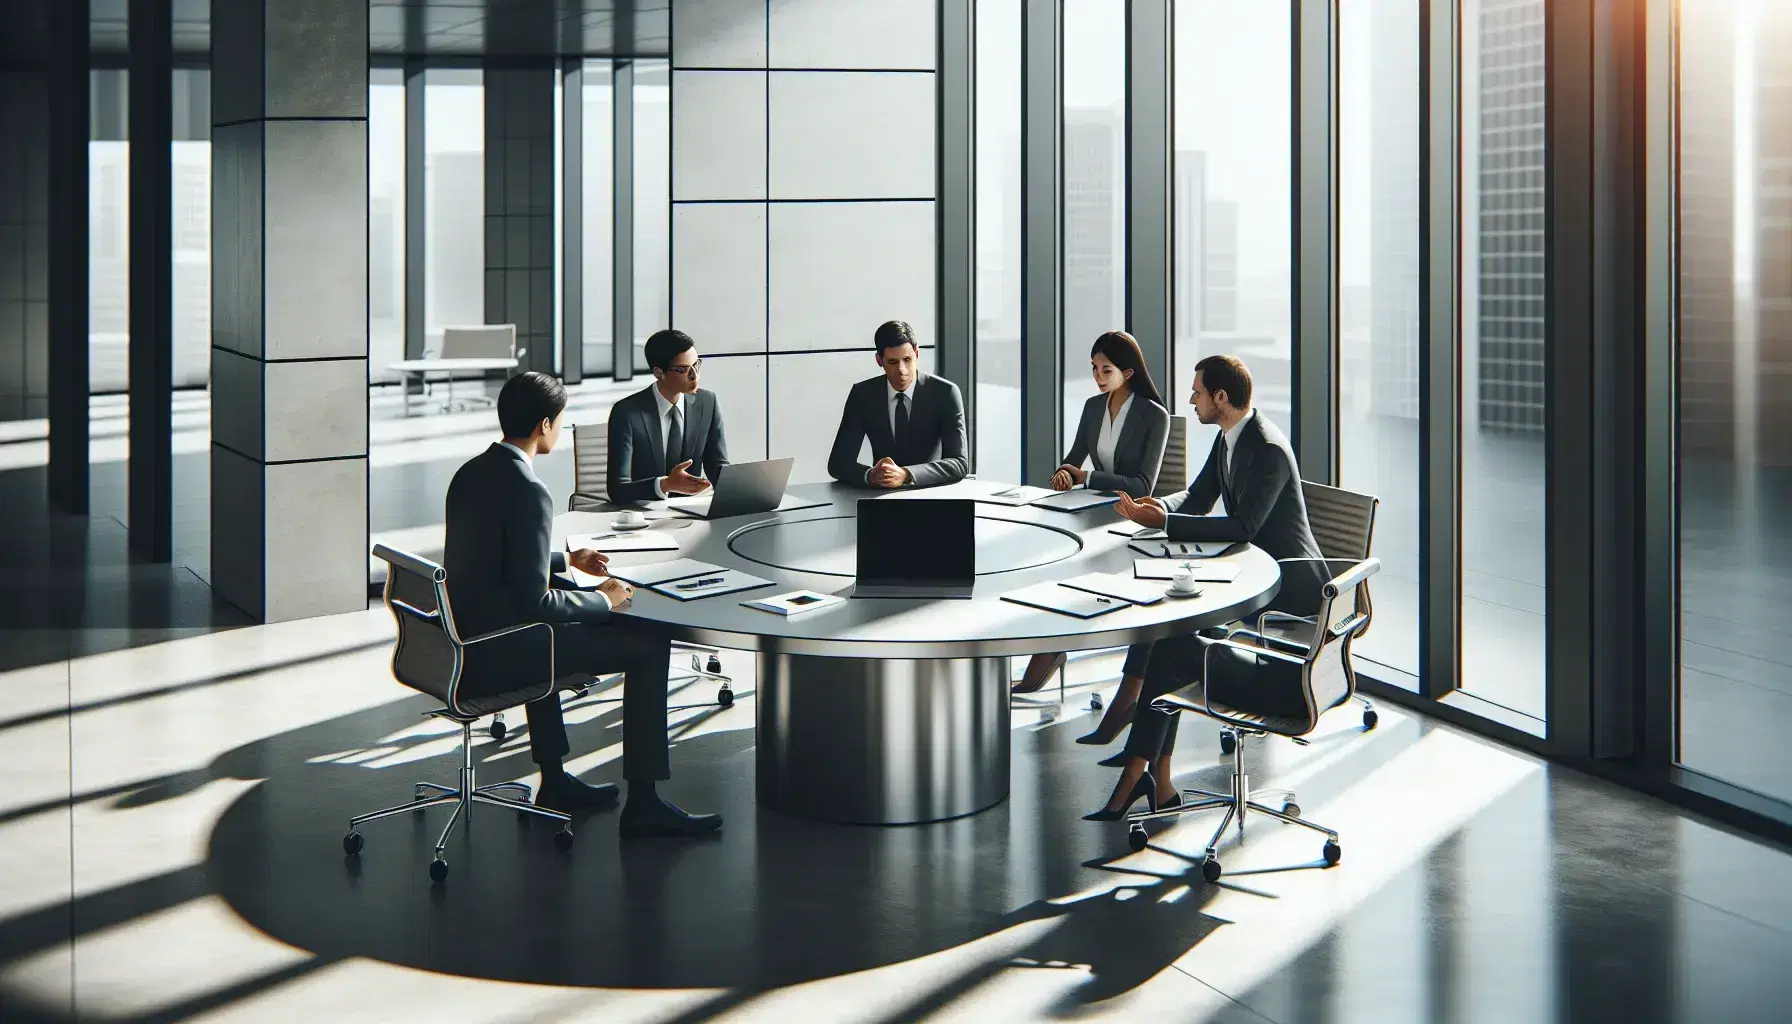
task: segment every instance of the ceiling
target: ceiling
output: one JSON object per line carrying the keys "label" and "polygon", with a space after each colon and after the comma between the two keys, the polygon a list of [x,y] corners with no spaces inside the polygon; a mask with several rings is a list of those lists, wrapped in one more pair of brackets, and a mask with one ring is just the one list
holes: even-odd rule
{"label": "ceiling", "polygon": [[[666,56],[670,51],[670,0],[368,0],[369,54],[387,57],[445,57],[467,59],[520,59],[554,57]],[[212,2],[247,2],[243,0],[171,0],[176,54],[192,58],[205,56],[210,48],[209,19]],[[96,54],[120,56],[127,52],[129,0],[91,0],[93,49]],[[0,10],[63,2],[67,0],[0,0]]]}

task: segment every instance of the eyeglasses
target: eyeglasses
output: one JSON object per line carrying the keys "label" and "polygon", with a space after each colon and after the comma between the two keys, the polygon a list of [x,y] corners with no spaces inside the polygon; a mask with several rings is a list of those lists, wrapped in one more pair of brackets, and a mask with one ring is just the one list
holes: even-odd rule
{"label": "eyeglasses", "polygon": [[667,368],[668,372],[672,372],[687,376],[697,374],[701,371],[703,360],[699,358],[688,365],[684,366],[676,365],[672,365]]}

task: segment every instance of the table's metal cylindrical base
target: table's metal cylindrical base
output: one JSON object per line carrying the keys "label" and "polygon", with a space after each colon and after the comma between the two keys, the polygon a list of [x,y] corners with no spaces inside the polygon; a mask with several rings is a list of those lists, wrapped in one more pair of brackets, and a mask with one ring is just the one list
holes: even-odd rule
{"label": "table's metal cylindrical base", "polygon": [[844,823],[897,824],[936,821],[974,813],[1000,802],[1009,794],[1010,726],[1008,669],[1006,657],[959,659],[863,659],[761,654],[757,687],[757,789],[761,804],[799,816]]}

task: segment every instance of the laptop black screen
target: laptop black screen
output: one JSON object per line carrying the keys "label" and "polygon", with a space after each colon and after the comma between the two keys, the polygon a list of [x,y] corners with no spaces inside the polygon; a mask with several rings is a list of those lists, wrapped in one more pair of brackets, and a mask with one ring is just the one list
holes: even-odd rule
{"label": "laptop black screen", "polygon": [[975,578],[975,503],[967,499],[883,499],[859,500],[857,507],[857,579],[864,583],[967,583]]}

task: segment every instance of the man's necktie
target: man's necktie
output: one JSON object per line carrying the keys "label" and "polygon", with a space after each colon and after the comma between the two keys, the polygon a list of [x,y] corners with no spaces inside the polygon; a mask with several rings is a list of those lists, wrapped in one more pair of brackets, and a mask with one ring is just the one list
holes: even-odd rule
{"label": "man's necktie", "polygon": [[893,457],[898,464],[906,464],[909,451],[910,412],[908,407],[909,397],[906,393],[898,393],[896,397],[896,409],[894,415],[894,437],[895,453]]}
{"label": "man's necktie", "polygon": [[666,442],[666,468],[667,472],[685,460],[681,410],[680,406],[674,405],[669,412],[670,424]]}

